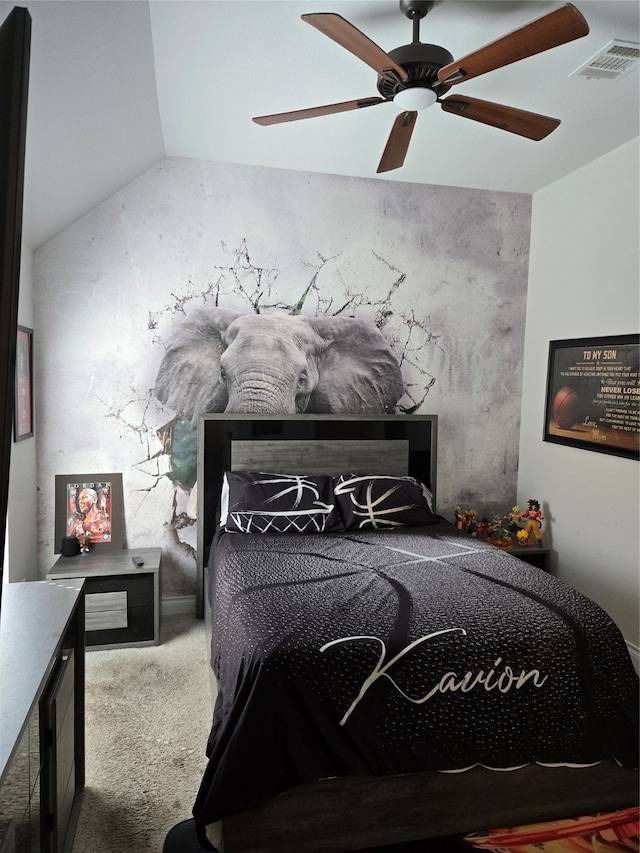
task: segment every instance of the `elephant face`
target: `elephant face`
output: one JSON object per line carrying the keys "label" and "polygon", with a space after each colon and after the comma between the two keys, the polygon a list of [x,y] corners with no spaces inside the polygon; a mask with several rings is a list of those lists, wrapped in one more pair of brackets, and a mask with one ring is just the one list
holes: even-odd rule
{"label": "elephant face", "polygon": [[224,350],[220,357],[220,380],[226,386],[228,399],[226,410],[232,412],[252,412],[292,414],[306,411],[311,394],[318,384],[318,372],[317,363],[326,343],[309,325],[287,315],[249,315],[239,317],[230,324],[222,338]]}
{"label": "elephant face", "polygon": [[301,412],[358,414],[391,412],[404,391],[399,365],[389,346],[375,325],[347,317],[302,317],[279,313],[246,315],[224,308],[195,310],[179,328],[162,361],[156,378],[155,393],[158,399],[195,424],[199,413],[214,412],[296,413]]}

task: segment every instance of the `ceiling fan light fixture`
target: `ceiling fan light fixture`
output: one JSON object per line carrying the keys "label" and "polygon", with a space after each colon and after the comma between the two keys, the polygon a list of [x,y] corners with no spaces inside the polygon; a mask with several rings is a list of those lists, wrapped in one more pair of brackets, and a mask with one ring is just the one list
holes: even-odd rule
{"label": "ceiling fan light fixture", "polygon": [[393,102],[399,111],[417,111],[433,105],[437,99],[436,93],[431,89],[419,86],[415,86],[400,90],[394,95]]}

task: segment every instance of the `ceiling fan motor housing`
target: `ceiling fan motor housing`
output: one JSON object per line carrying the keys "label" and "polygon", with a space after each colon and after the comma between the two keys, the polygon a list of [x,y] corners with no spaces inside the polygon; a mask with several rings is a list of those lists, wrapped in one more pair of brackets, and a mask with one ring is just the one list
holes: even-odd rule
{"label": "ceiling fan motor housing", "polygon": [[400,11],[410,19],[416,18],[420,19],[426,16],[429,11],[434,7],[434,0],[399,0]]}
{"label": "ceiling fan motor housing", "polygon": [[390,101],[398,92],[408,88],[419,87],[432,89],[438,97],[446,93],[451,87],[442,83],[437,80],[437,72],[443,67],[453,62],[454,58],[450,52],[440,46],[419,42],[416,42],[393,49],[387,54],[408,73],[408,80],[391,79],[392,74],[388,77],[378,75],[377,87],[382,97]]}

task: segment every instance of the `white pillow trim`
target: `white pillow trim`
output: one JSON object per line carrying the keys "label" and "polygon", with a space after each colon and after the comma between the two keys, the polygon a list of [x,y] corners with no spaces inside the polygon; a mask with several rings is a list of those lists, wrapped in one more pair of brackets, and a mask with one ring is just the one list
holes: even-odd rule
{"label": "white pillow trim", "polygon": [[227,472],[224,472],[223,478],[220,502],[220,526],[224,527],[227,521],[229,500],[229,488],[227,478]]}

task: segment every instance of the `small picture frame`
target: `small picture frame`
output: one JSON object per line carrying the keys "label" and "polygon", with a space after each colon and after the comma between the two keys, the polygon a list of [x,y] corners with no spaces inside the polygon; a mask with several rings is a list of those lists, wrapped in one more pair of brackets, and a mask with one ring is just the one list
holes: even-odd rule
{"label": "small picture frame", "polygon": [[120,550],[124,548],[124,515],[122,477],[121,473],[97,473],[92,474],[55,475],[55,553],[61,553],[63,538],[71,536],[84,541],[89,550]]}
{"label": "small picture frame", "polygon": [[639,359],[640,335],[632,334],[550,341],[543,441],[575,447],[637,460],[640,458],[640,404]]}
{"label": "small picture frame", "polygon": [[17,442],[34,436],[33,417],[33,329],[18,325],[17,330],[15,380],[14,411],[14,441]]}

